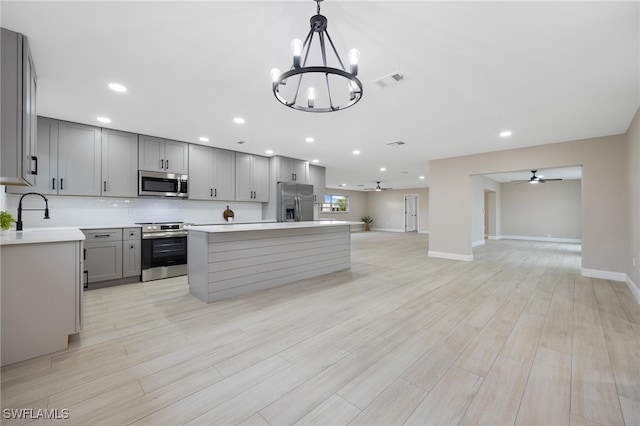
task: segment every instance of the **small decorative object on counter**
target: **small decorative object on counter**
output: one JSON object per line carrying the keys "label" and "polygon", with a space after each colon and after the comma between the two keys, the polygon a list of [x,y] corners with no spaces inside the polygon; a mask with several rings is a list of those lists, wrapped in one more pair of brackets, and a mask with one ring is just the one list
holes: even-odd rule
{"label": "small decorative object on counter", "polygon": [[228,205],[227,208],[223,213],[224,220],[230,222],[234,220],[234,212],[231,210],[230,209]]}
{"label": "small decorative object on counter", "polygon": [[370,226],[373,221],[373,219],[372,218],[368,216],[365,216],[361,218],[361,221],[364,222],[365,226],[364,230],[366,231],[370,231]]}
{"label": "small decorative object on counter", "polygon": [[1,213],[0,211],[0,228],[5,231],[10,229],[15,221],[14,217],[6,211],[2,211]]}

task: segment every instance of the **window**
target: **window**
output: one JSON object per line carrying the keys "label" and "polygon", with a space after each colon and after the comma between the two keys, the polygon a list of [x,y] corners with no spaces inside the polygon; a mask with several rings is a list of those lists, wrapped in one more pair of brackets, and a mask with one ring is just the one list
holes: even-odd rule
{"label": "window", "polygon": [[322,205],[321,212],[349,212],[349,197],[342,195],[333,195],[327,194],[324,199],[324,203]]}

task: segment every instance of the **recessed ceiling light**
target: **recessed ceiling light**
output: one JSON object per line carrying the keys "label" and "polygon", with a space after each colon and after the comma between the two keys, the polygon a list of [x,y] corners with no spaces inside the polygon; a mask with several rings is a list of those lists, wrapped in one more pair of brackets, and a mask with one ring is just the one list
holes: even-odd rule
{"label": "recessed ceiling light", "polygon": [[338,186],[345,187],[348,185],[346,183],[343,183]]}
{"label": "recessed ceiling light", "polygon": [[127,92],[127,88],[125,86],[118,83],[111,83],[107,86],[113,91],[122,93]]}
{"label": "recessed ceiling light", "polygon": [[100,116],[96,118],[99,122],[104,123],[110,123],[111,121],[112,120],[107,117]]}
{"label": "recessed ceiling light", "polygon": [[385,167],[381,167],[380,170],[380,171],[384,171],[383,172],[387,170]]}
{"label": "recessed ceiling light", "polygon": [[245,119],[241,117],[234,117],[233,120],[236,124],[243,124],[245,123]]}
{"label": "recessed ceiling light", "polygon": [[309,143],[312,143],[316,140],[312,137],[308,137],[304,140]]}
{"label": "recessed ceiling light", "polygon": [[238,141],[237,144],[244,144],[247,142],[240,140],[242,141]]}
{"label": "recessed ceiling light", "polygon": [[352,153],[352,154],[357,155],[361,154],[360,153],[360,151],[358,150],[354,150]]}
{"label": "recessed ceiling light", "polygon": [[425,176],[419,176],[419,179],[423,180],[424,178],[425,180]]}
{"label": "recessed ceiling light", "polygon": [[207,137],[203,137],[205,136],[201,137],[198,139],[202,142],[209,142],[209,138]]}
{"label": "recessed ceiling light", "polygon": [[510,130],[507,130],[500,132],[499,136],[502,137],[508,137],[512,135],[512,132]]}
{"label": "recessed ceiling light", "polygon": [[316,164],[320,162],[321,161],[317,159],[313,159],[312,162],[312,163],[316,163]]}
{"label": "recessed ceiling light", "polygon": [[265,153],[270,155],[274,153],[274,151],[269,149],[265,151]]}

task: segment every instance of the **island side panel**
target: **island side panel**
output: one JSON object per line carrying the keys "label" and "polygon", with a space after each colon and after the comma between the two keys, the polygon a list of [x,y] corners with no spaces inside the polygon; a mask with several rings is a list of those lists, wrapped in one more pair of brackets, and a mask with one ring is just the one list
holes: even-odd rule
{"label": "island side panel", "polygon": [[78,298],[80,258],[79,241],[63,242],[7,245],[0,247],[1,269],[1,326],[2,330],[1,355],[1,365],[5,365],[58,351],[68,349],[68,336],[77,332]]}
{"label": "island side panel", "polygon": [[315,277],[329,273],[350,268],[350,225],[330,226],[221,233],[210,233],[208,239],[208,301],[211,302],[274,287],[302,279]]}
{"label": "island side panel", "polygon": [[207,250],[207,233],[197,231],[189,230],[187,251],[188,255],[188,280],[190,293],[204,302],[208,302],[208,273]]}

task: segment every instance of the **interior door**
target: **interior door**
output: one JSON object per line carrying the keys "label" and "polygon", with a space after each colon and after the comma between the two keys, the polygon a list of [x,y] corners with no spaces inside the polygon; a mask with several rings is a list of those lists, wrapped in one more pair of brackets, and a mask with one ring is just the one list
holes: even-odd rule
{"label": "interior door", "polygon": [[415,232],[418,230],[417,223],[418,198],[417,195],[405,195],[405,232]]}

